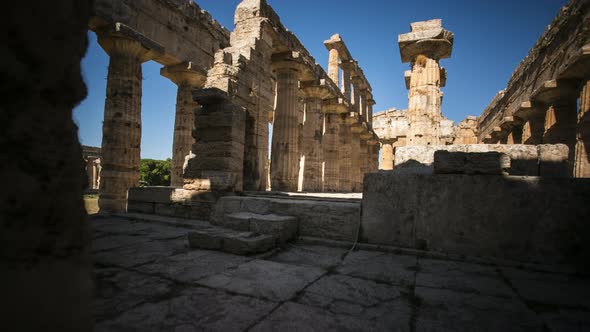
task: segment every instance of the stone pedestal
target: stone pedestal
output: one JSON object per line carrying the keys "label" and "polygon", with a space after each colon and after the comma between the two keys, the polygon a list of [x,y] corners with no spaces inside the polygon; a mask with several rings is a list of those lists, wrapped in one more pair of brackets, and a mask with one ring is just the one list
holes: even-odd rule
{"label": "stone pedestal", "polygon": [[271,168],[271,187],[273,191],[285,191],[294,192],[298,190],[299,156],[299,143],[298,90],[298,84],[300,72],[298,64],[285,62],[286,63],[273,64],[277,82],[277,97],[272,139]]}
{"label": "stone pedestal", "polygon": [[102,166],[101,183],[98,202],[101,212],[125,212],[126,206],[127,192],[129,188],[139,185],[140,150],[141,140],[141,125],[142,63],[151,59],[155,54],[139,42],[116,33],[99,34],[98,41],[102,47],[110,56],[108,71],[102,142]]}
{"label": "stone pedestal", "polygon": [[185,157],[191,153],[191,149],[194,142],[192,131],[194,130],[195,117],[194,114],[199,105],[193,100],[192,91],[202,87],[206,79],[206,73],[198,70],[194,69],[192,63],[183,63],[178,65],[165,67],[161,69],[161,75],[168,78],[178,86],[175,119],[173,147],[171,177],[171,186],[176,187],[181,187],[184,185],[182,176],[183,174],[183,166],[185,162]]}

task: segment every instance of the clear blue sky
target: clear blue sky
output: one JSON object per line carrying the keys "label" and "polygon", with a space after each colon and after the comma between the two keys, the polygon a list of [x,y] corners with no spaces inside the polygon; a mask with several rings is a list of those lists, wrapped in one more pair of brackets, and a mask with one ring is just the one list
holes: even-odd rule
{"label": "clear blue sky", "polygon": [[[404,84],[403,73],[410,65],[401,63],[396,35],[408,32],[410,22],[442,17],[444,27],[456,34],[452,58],[441,61],[448,72],[447,86],[443,90],[445,95],[442,110],[444,115],[457,122],[469,115],[479,115],[498,91],[504,88],[511,74],[567,0],[433,0],[411,1],[379,0],[269,0],[285,26],[297,35],[319,64],[326,68],[328,56],[322,42],[335,33],[340,33],[354,57],[358,60],[371,84],[376,102],[375,112],[395,107],[401,109],[407,108],[407,91]],[[176,93],[176,85],[159,75],[160,64],[149,62],[143,65],[142,132],[141,158],[165,159],[171,157]],[[96,146],[101,144],[108,57],[98,45],[94,34],[89,32],[90,46],[82,64],[84,77],[88,87],[88,97],[74,110],[74,118],[79,127],[79,134],[82,144]],[[229,30],[233,30],[233,13],[240,0],[199,0],[198,4]]]}

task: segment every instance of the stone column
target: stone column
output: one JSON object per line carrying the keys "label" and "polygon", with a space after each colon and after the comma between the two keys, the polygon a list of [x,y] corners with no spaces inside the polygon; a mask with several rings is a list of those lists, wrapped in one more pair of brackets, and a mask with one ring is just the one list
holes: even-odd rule
{"label": "stone column", "polygon": [[536,116],[528,119],[525,123],[522,128],[522,133],[521,135],[523,144],[534,145],[542,144],[544,129],[544,116]]}
{"label": "stone column", "polygon": [[582,87],[580,95],[580,109],[578,115],[576,135],[576,141],[574,165],[574,177],[585,178],[590,177],[590,157],[589,153],[590,149],[590,81],[587,81]]}
{"label": "stone column", "polygon": [[300,67],[295,63],[285,61],[281,63],[273,64],[273,69],[275,72],[277,80],[277,98],[273,129],[272,141],[271,164],[271,187],[273,191],[281,191],[296,192],[298,188],[299,156],[299,119],[298,98]]}
{"label": "stone column", "polygon": [[361,87],[360,96],[360,108],[361,106],[360,114],[362,114],[362,120],[368,124],[368,114],[367,95],[368,91],[364,85]]}
{"label": "stone column", "polygon": [[360,168],[360,140],[359,133],[351,132],[350,154],[351,166],[351,180],[352,192],[362,192],[362,182]]}
{"label": "stone column", "polygon": [[568,146],[569,152],[570,175],[573,175],[576,140],[577,111],[576,100],[578,97],[577,88],[572,81],[551,80],[543,82],[541,86],[533,93],[532,97],[534,101],[545,106],[544,128],[542,144],[564,144]]}
{"label": "stone column", "polygon": [[328,77],[337,85],[335,86],[339,86],[339,53],[337,49],[333,48],[329,50],[328,75]]}
{"label": "stone column", "polygon": [[361,90],[361,79],[357,76],[352,78],[353,91],[352,100],[352,108],[353,112],[357,113],[362,116],[361,117],[362,119],[363,112],[361,102],[362,102],[361,97],[362,93]]}
{"label": "stone column", "polygon": [[360,171],[360,173],[361,185],[363,182],[364,176],[369,170],[369,157],[370,159],[369,151],[369,147],[367,143],[367,140],[361,138],[360,143],[360,154],[359,152],[360,158],[359,157],[360,163],[360,168],[359,166]]}
{"label": "stone column", "polygon": [[325,130],[323,140],[324,168],[324,192],[339,192],[340,166],[340,149],[339,142],[340,120],[340,114],[325,114]]}
{"label": "stone column", "polygon": [[323,123],[324,115],[322,109],[323,100],[329,96],[329,90],[315,84],[315,82],[301,82],[302,90],[305,96],[305,114],[302,132],[301,152],[305,159],[305,167],[303,177],[303,191],[312,192],[323,192],[323,187],[322,177],[323,153],[322,143],[323,133]]}
{"label": "stone column", "polygon": [[354,62],[350,61],[346,61],[348,62],[343,62],[341,63],[341,67],[343,72],[342,79],[343,79],[342,84],[342,88],[341,90],[346,100],[351,100],[351,81],[354,70],[354,66],[355,66]]}
{"label": "stone column", "polygon": [[352,192],[353,181],[352,176],[352,158],[351,154],[352,150],[351,143],[352,145],[352,134],[350,126],[344,120],[341,115],[338,119],[340,127],[339,132],[339,144],[340,146],[339,151],[340,155],[339,162],[340,160],[339,177],[339,192]]}
{"label": "stone column", "polygon": [[141,132],[142,63],[151,59],[156,54],[145,45],[117,31],[112,33],[98,33],[98,42],[110,57],[108,71],[101,155],[102,167],[102,177],[98,202],[101,212],[122,212],[126,211],[127,192],[129,188],[139,185]]}
{"label": "stone column", "polygon": [[439,64],[440,59],[450,57],[453,43],[453,34],[443,29],[441,20],[433,20],[429,21],[411,23],[411,33],[399,35],[398,41],[403,62],[410,62],[412,66],[409,88],[408,124],[407,145],[440,145],[440,130],[442,94],[440,89],[443,84],[441,68]]}
{"label": "stone column", "polygon": [[390,142],[384,141],[381,146],[381,150],[380,167],[381,170],[393,170],[394,166],[394,152],[392,144]]}
{"label": "stone column", "polygon": [[168,78],[178,86],[177,95],[174,132],[172,160],[171,179],[171,186],[180,187],[184,186],[183,179],[183,166],[187,155],[191,154],[191,149],[194,142],[193,134],[195,119],[195,112],[199,105],[193,100],[192,91],[202,87],[206,79],[206,72],[194,68],[191,62],[161,68],[161,75]]}

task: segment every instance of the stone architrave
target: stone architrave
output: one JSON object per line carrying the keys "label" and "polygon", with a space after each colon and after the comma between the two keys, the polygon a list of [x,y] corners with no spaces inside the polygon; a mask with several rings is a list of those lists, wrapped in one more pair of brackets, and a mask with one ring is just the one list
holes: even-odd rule
{"label": "stone architrave", "polygon": [[183,179],[183,166],[185,162],[185,157],[191,154],[191,149],[194,142],[193,134],[195,118],[194,114],[199,105],[193,100],[192,91],[196,89],[202,88],[206,80],[206,72],[196,69],[191,62],[168,66],[161,69],[161,75],[168,78],[178,86],[177,95],[175,119],[172,160],[171,179],[171,186],[180,187],[184,186]]}

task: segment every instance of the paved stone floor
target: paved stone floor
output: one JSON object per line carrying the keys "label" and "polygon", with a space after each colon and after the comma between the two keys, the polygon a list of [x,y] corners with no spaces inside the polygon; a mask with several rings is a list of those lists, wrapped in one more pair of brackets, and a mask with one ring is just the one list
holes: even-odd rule
{"label": "paved stone floor", "polygon": [[364,250],[349,252],[345,249],[299,243],[290,245],[282,251],[265,256],[243,257],[218,252],[188,249],[186,238],[187,229],[158,223],[134,222],[125,219],[92,217],[93,247],[95,262],[96,301],[96,331],[415,331],[590,331],[590,280],[569,275],[533,271],[487,264],[478,264]]}

